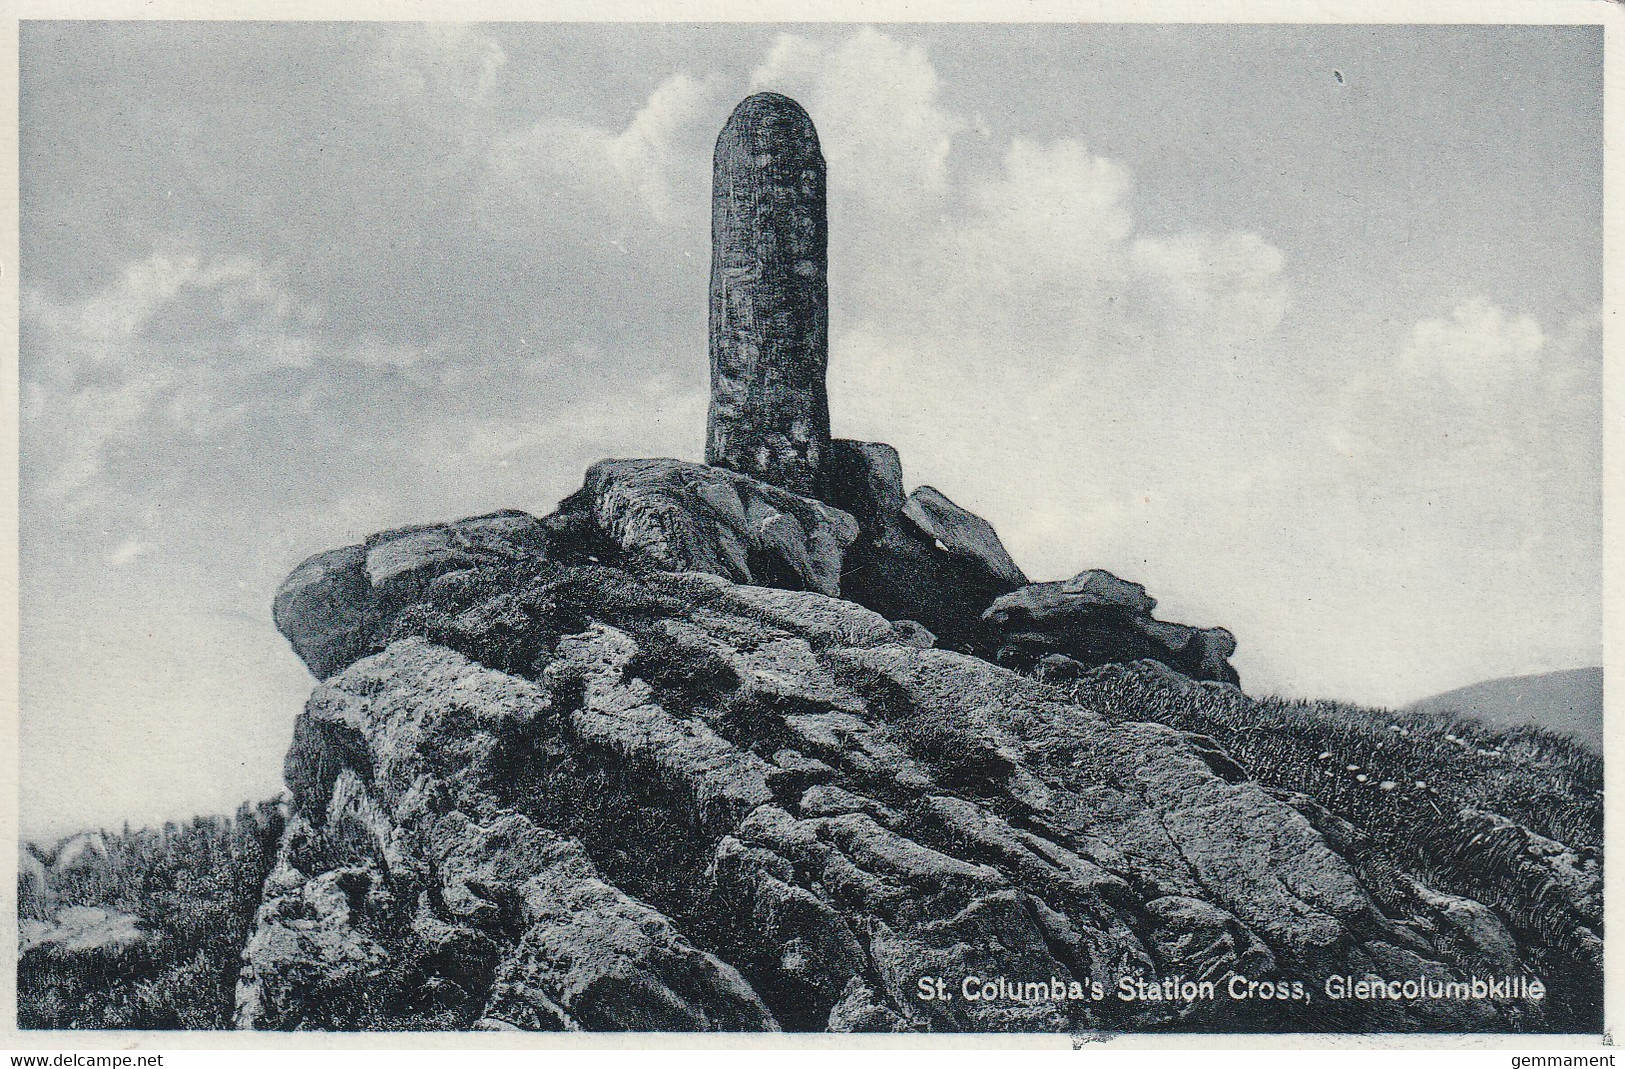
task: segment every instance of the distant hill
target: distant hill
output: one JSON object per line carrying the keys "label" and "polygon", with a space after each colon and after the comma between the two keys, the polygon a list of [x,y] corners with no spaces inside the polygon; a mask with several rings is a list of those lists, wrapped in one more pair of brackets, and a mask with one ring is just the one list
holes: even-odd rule
{"label": "distant hill", "polygon": [[1458,688],[1414,703],[1409,709],[1416,712],[1455,713],[1475,717],[1494,727],[1533,726],[1572,737],[1600,755],[1603,743],[1603,668],[1591,667],[1535,675],[1501,678]]}

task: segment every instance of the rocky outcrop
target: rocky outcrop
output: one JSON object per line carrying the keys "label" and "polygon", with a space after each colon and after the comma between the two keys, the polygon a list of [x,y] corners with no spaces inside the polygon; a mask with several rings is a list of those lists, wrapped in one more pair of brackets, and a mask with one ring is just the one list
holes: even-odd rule
{"label": "rocky outcrop", "polygon": [[372,535],[364,543],[318,554],[301,563],[279,588],[273,604],[274,623],[316,677],[323,680],[376,647],[380,631],[394,614],[410,604],[437,578],[449,572],[465,571],[481,563],[524,563],[548,556],[549,529],[534,517],[515,510],[505,510],[452,523],[401,528]]}
{"label": "rocky outcrop", "polygon": [[738,583],[840,596],[919,630],[917,639],[1055,678],[1070,678],[1101,664],[1152,658],[1194,678],[1238,682],[1228,662],[1235,640],[1222,628],[1200,629],[1154,620],[1144,588],[1095,570],[1061,583],[1029,584],[990,525],[929,486],[905,494],[901,461],[887,444],[836,440],[831,445],[824,500],[794,493],[724,468],[670,459],[612,459],[591,466],[580,488],[544,519],[510,509],[453,523],[398,528],[371,536],[364,543],[316,555],[296,568],[275,596],[274,615],[278,627],[318,678],[325,678],[360,656],[383,649],[397,620],[436,582],[456,582],[482,566],[501,565],[519,577],[549,562],[615,564],[637,569],[708,573]]}
{"label": "rocky outcrop", "polygon": [[844,554],[857,535],[857,523],[839,509],[722,468],[670,460],[605,460],[590,467],[581,491],[561,505],[561,512],[586,514],[601,533],[631,558],[669,570],[706,572],[737,582],[838,594]]}
{"label": "rocky outcrop", "polygon": [[911,619],[925,626],[943,646],[991,655],[990,635],[980,616],[995,598],[1027,582],[987,522],[962,509],[931,487],[922,487],[912,495],[905,494],[901,462],[896,451],[887,444],[835,440],[833,444],[826,491],[829,502],[856,517],[861,534],[848,555],[842,579],[842,595],[892,619]]}
{"label": "rocky outcrop", "polygon": [[24,844],[19,844],[17,854],[17,905],[19,918],[28,916],[39,917],[49,915],[52,906],[49,870],[45,863],[34,851]]}
{"label": "rocky outcrop", "polygon": [[981,518],[956,505],[940,492],[930,486],[922,486],[906,499],[901,514],[921,536],[931,540],[934,546],[951,557],[975,562],[980,565],[995,579],[1018,587],[1028,580],[1005,549],[991,525]]}
{"label": "rocky outcrop", "polygon": [[[318,687],[299,723],[286,774],[296,805],[245,956],[238,1023],[259,1028],[415,1028],[1056,1031],[1091,1029],[1495,1029],[1509,1011],[1493,1004],[1150,998],[1164,979],[1226,986],[1231,978],[1314,992],[1329,973],[1454,977],[1497,945],[1498,932],[1468,902],[1431,902],[1457,925],[1397,923],[1377,907],[1346,858],[1295,807],[1253,782],[1209,740],[1154,724],[1109,720],[1059,688],[966,654],[922,645],[915,629],[827,595],[734,584],[717,576],[541,560],[522,580],[499,562],[444,573],[394,618],[389,644]],[[1055,982],[1078,997],[963,998],[965,978]],[[953,999],[924,998],[940,978]]]}
{"label": "rocky outcrop", "polygon": [[1040,666],[1046,675],[1064,677],[1104,664],[1154,659],[1195,679],[1237,684],[1240,678],[1226,659],[1236,651],[1235,638],[1224,628],[1199,629],[1157,620],[1151,615],[1156,603],[1139,584],[1125,581],[1104,570],[1089,570],[1063,582],[1029,584],[997,598],[981,617],[996,632],[999,662],[1025,667]]}
{"label": "rocky outcrop", "polygon": [[1452,849],[1440,866],[1444,873],[1469,886],[1487,902],[1497,907],[1516,928],[1562,953],[1566,959],[1601,972],[1603,956],[1602,865],[1599,856],[1583,856],[1579,851],[1520,825],[1499,814],[1469,807],[1460,809],[1442,830]]}

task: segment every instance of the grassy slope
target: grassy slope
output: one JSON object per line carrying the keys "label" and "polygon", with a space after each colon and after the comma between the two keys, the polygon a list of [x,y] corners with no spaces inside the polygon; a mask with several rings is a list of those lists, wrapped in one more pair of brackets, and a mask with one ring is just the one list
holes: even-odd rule
{"label": "grassy slope", "polygon": [[1426,815],[1436,819],[1468,806],[1497,812],[1532,830],[1581,850],[1602,850],[1602,760],[1566,737],[1531,727],[1500,729],[1447,713],[1399,713],[1336,702],[1249,698],[1233,688],[1197,684],[1141,664],[1102,668],[1070,686],[1077,700],[1117,720],[1152,720],[1212,737],[1257,779],[1269,786],[1302,791],[1359,827],[1397,843],[1407,838],[1405,829]]}
{"label": "grassy slope", "polygon": [[1112,719],[1155,722],[1210,737],[1263,786],[1303,793],[1355,828],[1351,841],[1338,843],[1381,908],[1397,919],[1420,913],[1409,881],[1413,877],[1439,891],[1471,897],[1496,909],[1526,947],[1530,966],[1548,978],[1560,1023],[1584,1032],[1600,1029],[1601,974],[1574,932],[1582,926],[1600,931],[1600,918],[1581,917],[1566,897],[1552,893],[1550,871],[1528,864],[1519,832],[1484,834],[1485,823],[1463,812],[1487,811],[1573,849],[1582,861],[1600,866],[1603,842],[1602,760],[1573,740],[1529,726],[1503,730],[1445,713],[1398,713],[1335,702],[1250,698],[1233,688],[1193,682],[1147,662],[1099,669],[1067,686],[1076,700]]}

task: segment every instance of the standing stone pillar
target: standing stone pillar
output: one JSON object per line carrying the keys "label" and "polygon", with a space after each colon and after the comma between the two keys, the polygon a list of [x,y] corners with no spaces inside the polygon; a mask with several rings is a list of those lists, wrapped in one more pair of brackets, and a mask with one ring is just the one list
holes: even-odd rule
{"label": "standing stone pillar", "polygon": [[722,130],[714,154],[710,331],[711,398],[705,460],[805,496],[817,496],[831,440],[826,387],[828,336],[826,176],[816,131],[806,112],[794,101],[776,93],[758,93],[739,103]]}

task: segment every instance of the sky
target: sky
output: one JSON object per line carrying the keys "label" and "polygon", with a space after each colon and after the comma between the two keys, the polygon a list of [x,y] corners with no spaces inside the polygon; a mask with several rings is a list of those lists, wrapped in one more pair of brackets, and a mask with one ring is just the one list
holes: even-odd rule
{"label": "sky", "polygon": [[514,507],[545,515],[603,456],[704,456],[710,149],[733,105],[760,88],[791,94],[814,118],[828,165],[833,433],[897,446],[910,487],[928,483],[989,520],[1035,581],[1102,567],[1148,587],[1166,620],[1232,629],[1246,690],[1394,706],[1487,678],[1601,664],[1602,39],[1600,27],[501,25],[25,22],[20,47],[20,795],[25,836],[223,812],[280,790],[281,757],[312,680],[270,622],[279,581],[304,558],[385,528]]}

